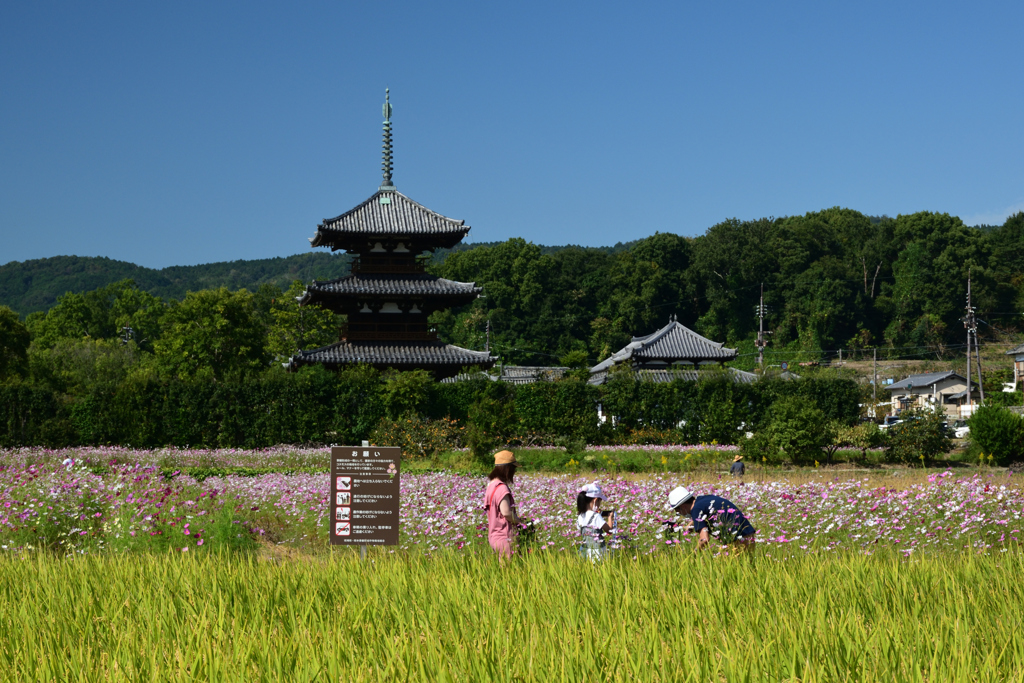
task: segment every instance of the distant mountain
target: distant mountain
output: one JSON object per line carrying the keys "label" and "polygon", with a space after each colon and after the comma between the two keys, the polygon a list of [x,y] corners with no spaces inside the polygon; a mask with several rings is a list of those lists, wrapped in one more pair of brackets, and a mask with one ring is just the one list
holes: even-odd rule
{"label": "distant mountain", "polygon": [[[291,256],[254,260],[241,260],[189,266],[174,266],[161,269],[153,269],[103,257],[60,256],[21,262],[14,261],[0,266],[0,305],[6,305],[23,316],[33,312],[49,310],[58,297],[68,292],[84,293],[124,279],[132,278],[140,288],[162,298],[181,299],[186,292],[225,286],[232,290],[245,288],[251,291],[267,283],[286,289],[292,281],[330,280],[347,275],[350,270],[350,257],[344,254],[331,255],[320,251]],[[494,247],[501,242],[460,244],[451,249],[439,249],[433,256],[433,262],[442,262],[448,253],[482,247]],[[597,249],[611,254],[629,248],[633,242]],[[568,248],[564,246],[541,246],[542,253],[549,254]]]}
{"label": "distant mountain", "polygon": [[245,288],[253,290],[266,283],[277,285],[283,289],[296,279],[304,281],[333,279],[348,274],[350,259],[345,254],[334,255],[318,252],[285,257],[213,263],[193,266],[175,266],[162,269],[153,269],[103,257],[60,256],[21,262],[11,262],[0,266],[0,305],[6,305],[22,315],[49,309],[59,296],[67,292],[80,293],[93,290],[124,279],[133,279],[140,288],[160,297],[181,299],[186,292],[223,286],[233,289]]}

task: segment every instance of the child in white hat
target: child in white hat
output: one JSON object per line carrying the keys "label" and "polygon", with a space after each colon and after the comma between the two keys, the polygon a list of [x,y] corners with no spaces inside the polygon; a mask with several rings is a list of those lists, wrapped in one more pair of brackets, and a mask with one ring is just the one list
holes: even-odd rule
{"label": "child in white hat", "polygon": [[602,501],[606,501],[607,497],[603,492],[599,484],[595,482],[585,486],[577,495],[577,509],[579,514],[577,524],[583,540],[580,550],[581,556],[594,560],[600,559],[607,553],[607,545],[604,536],[615,528],[615,517],[613,511],[601,511],[600,506]]}

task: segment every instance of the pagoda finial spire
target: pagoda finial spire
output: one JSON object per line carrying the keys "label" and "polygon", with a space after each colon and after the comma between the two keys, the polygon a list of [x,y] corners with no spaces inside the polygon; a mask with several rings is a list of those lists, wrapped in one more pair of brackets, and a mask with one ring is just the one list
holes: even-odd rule
{"label": "pagoda finial spire", "polygon": [[383,111],[384,120],[383,125],[383,160],[382,164],[383,178],[383,182],[379,189],[382,190],[396,190],[392,178],[393,163],[392,158],[392,140],[391,121],[392,107],[389,100],[389,88],[386,88],[386,96]]}

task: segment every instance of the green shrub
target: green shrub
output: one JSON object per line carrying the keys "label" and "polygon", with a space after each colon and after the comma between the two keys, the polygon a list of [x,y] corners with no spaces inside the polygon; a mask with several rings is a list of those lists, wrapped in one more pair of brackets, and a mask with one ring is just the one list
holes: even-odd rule
{"label": "green shrub", "polygon": [[867,461],[867,449],[885,446],[885,434],[875,422],[863,422],[854,426],[840,428],[837,433],[836,438],[843,445],[848,445],[861,450],[861,461]]}
{"label": "green shrub", "polygon": [[740,440],[740,451],[747,463],[774,464],[778,464],[782,461],[783,456],[778,447],[774,445],[771,439],[764,431],[755,433],[752,437]]}
{"label": "green shrub", "polygon": [[979,407],[968,421],[970,432],[969,436],[972,444],[972,454],[990,456],[999,464],[1003,465],[1024,460],[1024,418],[1004,408],[988,406]]}
{"label": "green shrub", "polygon": [[463,444],[464,429],[457,421],[446,418],[433,420],[414,414],[398,420],[383,418],[370,434],[369,439],[374,445],[389,446],[398,446],[402,448],[403,457],[430,457],[440,453],[461,448]]}
{"label": "green shrub", "polygon": [[909,411],[901,415],[903,422],[890,427],[887,434],[888,444],[886,453],[888,461],[910,464],[923,463],[951,450],[952,442],[946,430],[943,414],[932,411]]}
{"label": "green shrub", "polygon": [[795,463],[813,461],[821,457],[822,451],[829,439],[828,431],[823,428],[826,422],[825,414],[811,403],[809,399],[797,395],[780,399],[773,404],[769,412],[770,421],[764,432],[773,449],[780,450]]}

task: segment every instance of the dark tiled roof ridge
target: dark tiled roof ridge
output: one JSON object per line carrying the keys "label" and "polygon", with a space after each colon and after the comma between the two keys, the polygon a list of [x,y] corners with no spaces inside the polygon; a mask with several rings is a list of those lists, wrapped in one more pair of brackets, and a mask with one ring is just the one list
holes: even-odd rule
{"label": "dark tiled roof ridge", "polygon": [[682,324],[677,321],[672,321],[664,327],[644,337],[632,337],[631,342],[639,342],[646,346],[657,341],[677,328],[681,328],[683,332],[698,338],[710,345],[720,348],[724,347],[724,342],[715,342],[707,338]]}
{"label": "dark tiled roof ridge", "polygon": [[411,274],[407,276],[399,274],[351,274],[334,280],[322,282],[314,281],[309,284],[300,300],[304,302],[314,293],[322,293],[351,296],[379,296],[412,295],[475,296],[482,292],[482,288],[470,283],[454,281],[427,274]]}
{"label": "dark tiled roof ridge", "polygon": [[451,224],[452,229],[460,229],[465,227],[465,219],[454,219],[434,211],[396,190],[379,190],[367,199],[351,209],[333,218],[324,218],[318,228],[324,228],[331,229],[330,224],[336,223],[375,202],[379,202],[380,195],[396,195],[408,202],[416,208],[426,213],[432,217],[438,218],[446,222]]}
{"label": "dark tiled roof ridge", "polygon": [[324,286],[352,280],[367,281],[437,282],[447,284],[470,287],[476,287],[475,282],[466,282],[451,280],[427,273],[352,273],[332,280],[324,281],[312,280],[309,285]]}
{"label": "dark tiled roof ridge", "polygon": [[407,364],[452,365],[483,364],[490,366],[498,359],[486,351],[475,351],[437,341],[340,341],[320,348],[300,351],[292,357],[292,362],[325,362],[331,364],[367,363],[371,364]]}

